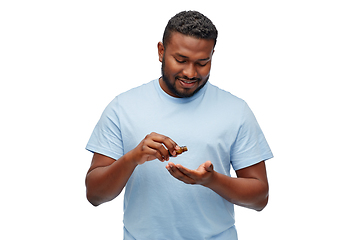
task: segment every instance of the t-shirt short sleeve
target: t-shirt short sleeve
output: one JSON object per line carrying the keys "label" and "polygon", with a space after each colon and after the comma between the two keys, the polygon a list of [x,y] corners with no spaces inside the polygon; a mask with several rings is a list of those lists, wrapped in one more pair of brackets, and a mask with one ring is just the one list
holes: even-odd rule
{"label": "t-shirt short sleeve", "polygon": [[231,163],[234,169],[237,170],[253,165],[265,160],[269,159],[273,157],[273,155],[262,131],[253,113],[249,107],[246,102],[244,102],[242,111],[242,118],[240,128],[235,142],[232,146],[230,160],[231,158]]}
{"label": "t-shirt short sleeve", "polygon": [[95,127],[89,140],[87,144],[86,149],[94,153],[98,153],[107,156],[116,160],[120,158],[124,153],[123,145],[120,127],[120,120],[116,112],[117,106],[118,106],[116,97],[105,109],[100,119]]}

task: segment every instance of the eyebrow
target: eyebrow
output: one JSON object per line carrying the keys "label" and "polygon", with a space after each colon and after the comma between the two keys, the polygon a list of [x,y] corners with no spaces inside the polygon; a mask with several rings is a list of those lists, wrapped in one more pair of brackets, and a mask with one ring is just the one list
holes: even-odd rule
{"label": "eyebrow", "polygon": [[[178,53],[176,53],[177,56],[182,58],[189,59],[189,57],[182,55]],[[203,59],[199,59],[196,61],[206,61],[210,60],[209,56],[208,58]]]}

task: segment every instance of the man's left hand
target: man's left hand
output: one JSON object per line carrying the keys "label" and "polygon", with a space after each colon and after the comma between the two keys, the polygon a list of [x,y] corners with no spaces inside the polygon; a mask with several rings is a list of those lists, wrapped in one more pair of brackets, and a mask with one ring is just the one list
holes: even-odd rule
{"label": "man's left hand", "polygon": [[169,162],[166,168],[172,176],[183,182],[187,184],[196,184],[205,185],[211,182],[212,178],[214,174],[213,165],[211,161],[207,161],[199,166],[197,170],[191,170],[182,166],[182,165]]}

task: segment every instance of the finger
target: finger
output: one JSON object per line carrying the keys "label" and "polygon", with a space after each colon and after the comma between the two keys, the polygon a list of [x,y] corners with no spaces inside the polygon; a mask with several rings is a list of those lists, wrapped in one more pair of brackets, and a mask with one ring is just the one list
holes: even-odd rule
{"label": "finger", "polygon": [[177,163],[176,167],[181,173],[189,177],[190,178],[194,179],[194,171],[184,167],[182,165],[178,164]]}
{"label": "finger", "polygon": [[210,172],[213,171],[213,165],[211,161],[207,161],[207,163],[206,161],[204,166],[206,171]]}
{"label": "finger", "polygon": [[175,178],[185,183],[190,184],[195,184],[195,182],[194,180],[183,173],[172,163],[169,163],[166,167],[171,175]]}
{"label": "finger", "polygon": [[155,133],[151,133],[150,136],[152,137],[153,141],[155,141],[159,143],[164,144],[164,145],[167,149],[171,155],[175,156],[176,154],[176,150],[179,150],[180,148],[177,143],[170,138],[166,136],[159,134]]}
{"label": "finger", "polygon": [[172,156],[176,156],[177,155],[176,151],[179,150],[180,150],[180,148],[177,143],[175,143],[172,139],[168,138],[166,140],[165,138],[164,144],[168,150],[168,151]]}
{"label": "finger", "polygon": [[163,160],[167,160],[165,161],[169,160],[169,153],[165,146],[164,145],[160,143],[155,144],[157,145],[156,149],[163,158]]}
{"label": "finger", "polygon": [[153,141],[154,140],[150,138],[146,138],[148,139],[145,139],[143,148],[144,152],[150,155],[152,155],[159,159],[160,161],[164,161],[169,159],[169,155],[167,151],[161,143]]}
{"label": "finger", "polygon": [[143,152],[148,155],[149,155],[149,156],[148,160],[152,160],[156,158],[163,162],[164,160],[165,162],[165,158],[161,153],[161,152],[154,148],[149,146],[143,146]]}

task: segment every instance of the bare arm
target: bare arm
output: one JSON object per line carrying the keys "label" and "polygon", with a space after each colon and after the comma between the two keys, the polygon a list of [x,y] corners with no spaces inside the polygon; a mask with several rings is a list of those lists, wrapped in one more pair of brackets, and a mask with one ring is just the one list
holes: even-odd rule
{"label": "bare arm", "polygon": [[167,168],[174,177],[188,184],[200,184],[211,189],[230,202],[248,208],[260,211],[267,205],[268,197],[268,184],[265,163],[261,162],[252,166],[242,169],[236,171],[237,178],[233,178],[214,171],[211,162],[207,161],[195,170],[188,169],[178,164],[169,163]]}
{"label": "bare arm", "polygon": [[236,170],[237,178],[229,177],[216,172],[214,172],[214,179],[205,185],[211,189],[216,192],[227,200],[237,205],[249,208],[260,211],[267,205],[268,197],[268,190],[269,190],[267,178],[266,173],[265,162],[261,162],[259,163],[244,169]]}
{"label": "bare arm", "polygon": [[156,159],[163,161],[169,161],[170,151],[173,156],[177,155],[176,151],[180,148],[173,140],[165,136],[155,133],[151,133],[144,138],[139,144],[138,146],[124,155],[116,161],[113,159],[95,152],[94,154],[91,165],[86,176],[86,180],[85,180],[87,192],[87,198],[89,202],[95,206],[97,206],[105,202],[110,201],[115,198],[120,194],[137,165]]}
{"label": "bare arm", "polygon": [[87,198],[89,202],[95,206],[97,206],[105,202],[110,201],[119,195],[126,184],[132,173],[137,165],[131,158],[131,154],[126,154],[116,161],[113,159],[103,155],[96,153],[94,153],[91,166],[87,174],[86,178]]}

